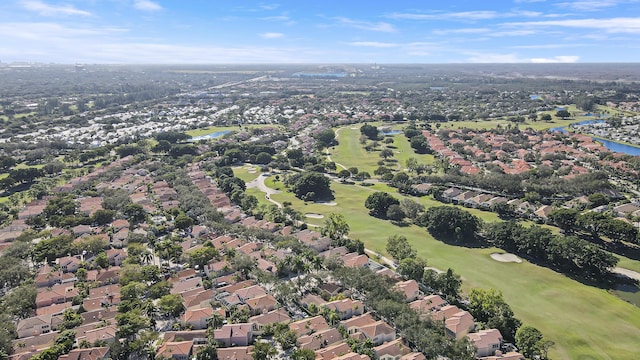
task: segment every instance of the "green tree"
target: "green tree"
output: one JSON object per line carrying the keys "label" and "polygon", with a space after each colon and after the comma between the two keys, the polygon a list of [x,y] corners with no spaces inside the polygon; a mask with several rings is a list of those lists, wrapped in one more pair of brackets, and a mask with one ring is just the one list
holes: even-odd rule
{"label": "green tree", "polygon": [[169,294],[161,297],[158,302],[157,307],[161,314],[165,316],[178,317],[184,311],[184,307],[181,296],[178,294]]}
{"label": "green tree", "polygon": [[293,193],[299,198],[306,201],[309,200],[317,200],[330,198],[332,196],[330,186],[330,180],[321,173],[312,171],[303,174],[296,179],[292,187]]}
{"label": "green tree", "polygon": [[328,147],[336,144],[335,131],[334,133],[333,129],[328,128],[328,129],[321,130],[321,131],[314,135],[314,137],[318,144],[318,147],[321,148]]}
{"label": "green tree", "polygon": [[314,360],[315,358],[315,352],[309,349],[305,349],[301,348],[294,350],[291,354],[291,358],[294,360]]}
{"label": "green tree", "polygon": [[217,351],[217,347],[215,342],[211,342],[205,346],[200,348],[200,349],[197,353],[195,359],[198,360],[218,360]]}
{"label": "green tree", "polygon": [[389,206],[394,205],[399,205],[399,201],[395,198],[389,194],[385,192],[375,192],[367,197],[365,203],[365,207],[370,210],[370,215],[383,218],[386,216]]}
{"label": "green tree", "polygon": [[174,220],[174,224],[177,229],[181,229],[182,230],[187,229],[194,225],[194,223],[195,223],[193,219],[187,215],[183,213],[180,213]]}
{"label": "green tree", "polygon": [[257,341],[254,345],[252,356],[253,360],[265,360],[272,359],[276,354],[277,356],[277,351],[275,347],[269,343],[261,341]]}
{"label": "green tree", "polygon": [[436,237],[452,237],[457,241],[470,241],[475,239],[475,235],[479,228],[481,222],[478,218],[467,211],[451,206],[430,207],[426,212],[416,219],[416,223],[421,226],[425,226],[430,233]]}
{"label": "green tree", "polygon": [[407,217],[413,220],[415,220],[421,212],[425,210],[425,206],[411,199],[407,198],[400,199],[400,204],[401,208]]}
{"label": "green tree", "polygon": [[569,111],[565,110],[560,110],[556,112],[555,116],[564,120],[571,117],[571,113]]}
{"label": "green tree", "polygon": [[386,218],[393,221],[399,222],[403,220],[406,216],[400,205],[396,204],[391,204],[387,210],[386,214]]}
{"label": "green tree", "polygon": [[379,133],[379,132],[378,128],[372,125],[366,124],[365,124],[360,127],[360,133],[365,136],[371,140],[377,140]]}
{"label": "green tree", "polygon": [[486,328],[495,328],[499,330],[506,341],[514,342],[516,332],[522,323],[515,318],[513,312],[508,304],[504,300],[502,294],[499,290],[492,289],[484,290],[486,289],[473,288],[469,294],[469,311],[476,321],[483,323]]}
{"label": "green tree", "polygon": [[414,258],[418,255],[415,250],[409,243],[406,237],[399,235],[394,235],[389,237],[386,244],[386,251],[398,262],[404,259],[409,258]]}
{"label": "green tree", "polygon": [[346,221],[346,218],[342,214],[338,213],[330,213],[328,219],[324,220],[324,225],[321,229],[322,236],[327,236],[333,240],[337,240],[343,238],[349,233],[350,229],[349,225]]}
{"label": "green tree", "polygon": [[426,261],[421,258],[415,257],[411,257],[409,258],[405,258],[400,261],[397,269],[400,274],[407,279],[410,279],[418,281],[422,280],[426,265]]}
{"label": "green tree", "polygon": [[549,213],[548,217],[554,224],[560,228],[565,231],[571,231],[575,230],[576,226],[576,220],[579,213],[577,210],[564,208],[558,208],[560,209],[555,209]]}
{"label": "green tree", "polygon": [[381,157],[386,160],[387,159],[394,156],[394,154],[392,150],[390,149],[382,149],[380,153],[380,157]]}

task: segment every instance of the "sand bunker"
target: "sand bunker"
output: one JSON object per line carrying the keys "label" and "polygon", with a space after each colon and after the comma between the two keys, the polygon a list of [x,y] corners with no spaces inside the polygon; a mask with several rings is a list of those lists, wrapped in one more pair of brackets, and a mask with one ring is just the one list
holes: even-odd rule
{"label": "sand bunker", "polygon": [[613,269],[614,273],[623,275],[636,280],[640,281],[640,273],[628,269],[617,267]]}
{"label": "sand bunker", "polygon": [[493,253],[489,256],[493,259],[500,262],[510,262],[521,263],[522,261],[520,258],[513,254],[507,253]]}
{"label": "sand bunker", "polygon": [[306,212],[305,217],[310,218],[316,219],[320,219],[324,218],[324,215],[315,213],[307,213]]}
{"label": "sand bunker", "polygon": [[316,202],[316,204],[328,206],[335,206],[338,204],[335,202]]}

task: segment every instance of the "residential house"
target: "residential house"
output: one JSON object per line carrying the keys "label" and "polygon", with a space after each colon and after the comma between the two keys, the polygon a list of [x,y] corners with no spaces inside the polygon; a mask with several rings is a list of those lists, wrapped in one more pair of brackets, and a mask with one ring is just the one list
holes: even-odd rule
{"label": "residential house", "polygon": [[72,285],[62,284],[58,284],[60,285],[55,285],[49,288],[40,288],[36,296],[36,308],[48,306],[54,304],[58,304],[70,301],[78,294],[78,290]]}
{"label": "residential house", "polygon": [[354,300],[347,298],[348,299],[337,300],[330,302],[324,304],[323,306],[335,311],[339,316],[341,321],[342,320],[348,319],[354,316],[358,316],[364,313],[364,304],[359,300]]}
{"label": "residential house", "polygon": [[439,321],[444,321],[445,326],[448,335],[457,339],[461,339],[476,327],[472,316],[468,311],[464,311],[453,305],[446,305],[431,314],[433,319]]}
{"label": "residential house", "polygon": [[76,338],[76,343],[79,344],[84,340],[91,344],[95,344],[99,342],[114,342],[117,338],[117,327],[118,326],[114,325],[107,326],[86,331],[82,337]]}
{"label": "residential house", "polygon": [[95,348],[79,349],[73,349],[67,354],[59,356],[57,360],[101,360],[110,358],[110,347],[93,347]]}
{"label": "residential house", "polygon": [[399,282],[394,285],[393,289],[403,294],[407,302],[412,302],[419,298],[423,293],[420,291],[418,283],[414,280],[408,280],[406,281]]}
{"label": "residential house", "polygon": [[122,265],[123,261],[127,258],[127,254],[126,250],[122,249],[108,249],[106,252],[109,264],[112,266],[118,266]]}
{"label": "residential house", "polygon": [[78,270],[80,264],[80,260],[78,257],[72,256],[64,256],[66,257],[58,258],[57,260],[58,266],[59,264],[61,270],[65,273],[71,272],[74,273]]}
{"label": "residential house", "polygon": [[525,360],[525,358],[522,354],[515,352],[510,352],[504,353],[501,351],[496,351],[496,355],[490,356],[480,358],[480,360]]}
{"label": "residential house", "polygon": [[42,315],[24,319],[19,321],[16,327],[16,331],[19,338],[23,338],[33,336],[37,336],[52,331],[51,325],[51,321],[52,315]]}
{"label": "residential house", "polygon": [[218,360],[253,360],[252,354],[253,346],[236,346],[238,347],[222,348],[218,348],[216,351]]}
{"label": "residential house", "polygon": [[309,349],[314,351],[342,341],[343,339],[339,331],[335,328],[329,328],[312,333],[314,334],[300,336],[297,340],[298,347],[300,348]]}
{"label": "residential house", "polygon": [[302,319],[289,324],[289,328],[295,331],[298,337],[299,337],[305,334],[311,334],[323,330],[330,328],[324,317],[319,315],[314,317]]}
{"label": "residential house", "polygon": [[206,329],[209,321],[213,315],[213,310],[209,305],[209,307],[193,309],[187,309],[182,317],[182,321],[187,324],[191,325],[192,329],[199,330]]}
{"label": "residential house", "polygon": [[366,266],[369,262],[369,260],[368,256],[364,254],[360,254],[352,252],[342,256],[342,259],[344,266],[349,267],[355,268],[356,267],[362,267]]}
{"label": "residential house", "polygon": [[411,308],[419,313],[424,314],[431,313],[429,312],[435,311],[441,307],[446,305],[446,301],[438,295],[430,295],[423,298],[414,301],[409,304]]}
{"label": "residential house", "polygon": [[402,337],[392,341],[384,343],[378,346],[373,349],[376,356],[378,360],[394,360],[398,359],[404,355],[411,353],[411,349],[403,343]]}
{"label": "residential house", "polygon": [[351,349],[349,345],[345,342],[341,342],[315,351],[316,356],[315,360],[332,360],[344,355],[351,353]]}
{"label": "residential house", "polygon": [[284,309],[278,309],[270,312],[254,316],[249,318],[249,321],[252,325],[252,329],[255,335],[261,335],[264,327],[268,325],[279,323],[288,323],[292,320]]}
{"label": "residential house", "polygon": [[552,206],[544,205],[543,205],[533,212],[534,215],[539,218],[545,220],[547,219],[549,214],[554,210]]}
{"label": "residential house", "polygon": [[276,299],[270,294],[266,294],[261,296],[249,299],[243,302],[250,308],[251,314],[255,314],[254,315],[268,312],[274,310],[278,303]]}
{"label": "residential house", "polygon": [[375,322],[364,325],[360,327],[359,332],[365,335],[367,339],[371,339],[376,346],[377,346],[385,342],[391,341],[395,339],[396,333],[395,329],[384,321],[380,320]]}
{"label": "residential house", "polygon": [[347,320],[341,321],[341,323],[346,329],[348,334],[351,335],[357,333],[361,327],[371,324],[375,323],[376,321],[369,312],[364,314]]}
{"label": "residential house", "polygon": [[251,342],[253,335],[252,324],[248,323],[241,323],[237,324],[226,324],[222,326],[222,328],[214,330],[214,336],[215,340],[221,342],[224,346],[228,347],[233,346],[248,346]]}
{"label": "residential house", "polygon": [[193,345],[193,341],[181,341],[179,342],[166,342],[162,344],[156,353],[156,358],[170,358],[174,360],[189,360],[192,354]]}
{"label": "residential house", "polygon": [[467,336],[476,349],[476,357],[482,357],[495,355],[501,348],[502,343],[503,339],[501,334],[499,330],[495,329],[489,329],[487,330],[481,330],[475,333],[469,333]]}

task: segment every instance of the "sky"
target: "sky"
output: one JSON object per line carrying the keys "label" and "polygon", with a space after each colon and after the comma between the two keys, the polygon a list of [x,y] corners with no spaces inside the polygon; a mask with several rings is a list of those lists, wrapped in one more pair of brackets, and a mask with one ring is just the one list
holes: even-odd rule
{"label": "sky", "polygon": [[130,64],[311,63],[513,63],[640,62],[640,0],[502,0],[498,1],[482,0],[409,1],[401,0],[315,0],[257,1],[197,0],[0,0],[0,62],[16,62]]}

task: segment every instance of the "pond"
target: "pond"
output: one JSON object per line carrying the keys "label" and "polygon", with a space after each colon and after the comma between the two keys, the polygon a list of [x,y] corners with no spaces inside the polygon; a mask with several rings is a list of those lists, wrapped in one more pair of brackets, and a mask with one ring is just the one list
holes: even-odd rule
{"label": "pond", "polygon": [[225,135],[231,133],[231,130],[224,130],[222,131],[218,131],[207,134],[200,136],[194,137],[190,140],[192,141],[196,141],[201,140],[212,139],[224,136]]}
{"label": "pond", "polygon": [[627,284],[618,284],[613,291],[614,294],[620,298],[640,308],[640,289],[637,285]]}
{"label": "pond", "polygon": [[390,130],[386,131],[381,131],[381,134],[384,135],[393,135],[400,134],[403,132],[400,130]]}
{"label": "pond", "polygon": [[[592,140],[593,139],[599,142],[608,149],[613,152],[624,153],[629,155],[638,156],[640,155],[640,147],[624,144],[619,143],[609,140],[597,137],[592,136]],[[570,127],[578,125],[586,125],[600,123],[604,122],[606,120],[589,120],[573,123],[568,126],[551,128],[550,131],[559,131],[564,133],[568,133],[567,127]]]}

